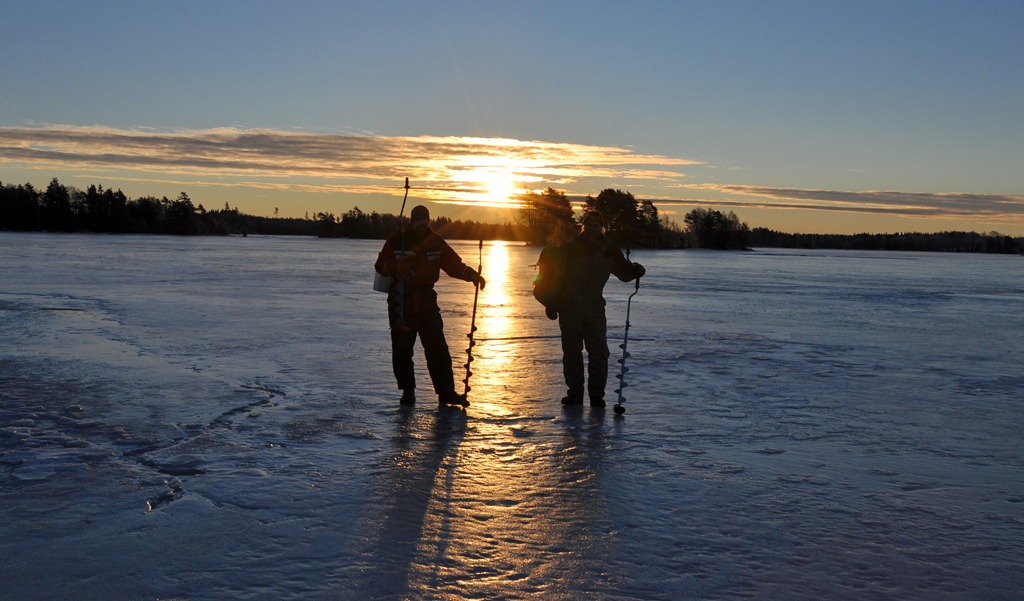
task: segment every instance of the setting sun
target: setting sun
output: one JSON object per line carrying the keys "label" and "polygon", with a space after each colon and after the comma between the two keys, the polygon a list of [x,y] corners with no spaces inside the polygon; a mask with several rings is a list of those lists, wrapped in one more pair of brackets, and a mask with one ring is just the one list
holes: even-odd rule
{"label": "setting sun", "polygon": [[529,185],[540,181],[532,171],[537,168],[537,161],[512,154],[501,153],[481,155],[465,155],[457,159],[460,165],[452,169],[463,183],[464,188],[459,191],[457,204],[504,209],[512,209],[522,207],[522,201],[518,198],[529,189]]}
{"label": "setting sun", "polygon": [[512,199],[515,192],[516,180],[512,174],[507,172],[491,172],[483,174],[482,183],[485,185],[487,194],[493,203],[510,208],[517,206]]}

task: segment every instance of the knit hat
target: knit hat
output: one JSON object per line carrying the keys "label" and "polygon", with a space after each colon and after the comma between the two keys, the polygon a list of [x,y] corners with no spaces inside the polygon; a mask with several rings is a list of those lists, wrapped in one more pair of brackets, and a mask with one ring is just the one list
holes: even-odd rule
{"label": "knit hat", "polygon": [[605,224],[605,218],[599,211],[591,210],[586,212],[583,218],[581,223],[585,224],[589,221],[596,220],[600,222],[602,226]]}
{"label": "knit hat", "polygon": [[424,205],[418,205],[412,209],[410,215],[411,221],[425,220],[429,220],[429,211]]}

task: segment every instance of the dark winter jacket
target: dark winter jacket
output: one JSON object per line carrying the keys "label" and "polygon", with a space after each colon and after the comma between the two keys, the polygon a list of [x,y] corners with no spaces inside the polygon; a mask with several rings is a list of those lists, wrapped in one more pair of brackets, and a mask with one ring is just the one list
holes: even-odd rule
{"label": "dark winter jacket", "polygon": [[621,281],[628,282],[642,275],[641,268],[624,257],[621,251],[604,237],[582,233],[561,247],[565,261],[564,288],[561,305],[562,309],[571,309],[578,305],[604,305],[603,289],[612,273]]}
{"label": "dark winter jacket", "polygon": [[[431,290],[438,280],[442,269],[450,276],[467,281],[473,281],[477,276],[476,271],[465,264],[456,252],[438,235],[428,228],[421,234],[408,227],[404,232],[399,232],[388,238],[378,256],[375,266],[377,272],[392,278],[392,293],[397,283],[396,277],[401,270],[405,285],[410,289]],[[404,260],[396,259],[404,247],[407,252]]]}

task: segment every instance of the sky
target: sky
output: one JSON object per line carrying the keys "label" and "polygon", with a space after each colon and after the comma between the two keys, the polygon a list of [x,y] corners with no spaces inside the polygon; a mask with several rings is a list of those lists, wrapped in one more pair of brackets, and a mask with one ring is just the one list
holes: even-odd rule
{"label": "sky", "polygon": [[5,1],[0,37],[0,183],[46,186],[52,179],[83,189],[93,184],[121,190],[131,198],[186,194],[209,210],[230,206],[248,214],[296,217],[360,210],[399,214],[409,177],[409,205],[426,204],[434,215],[494,222],[512,221],[523,194],[555,187],[577,202],[611,187],[654,202],[662,216],[678,223],[696,206],[734,213],[748,225],[795,233],[932,232],[956,230],[1024,234],[1024,2],[975,0],[754,2],[624,1],[413,2],[209,1],[95,2]]}

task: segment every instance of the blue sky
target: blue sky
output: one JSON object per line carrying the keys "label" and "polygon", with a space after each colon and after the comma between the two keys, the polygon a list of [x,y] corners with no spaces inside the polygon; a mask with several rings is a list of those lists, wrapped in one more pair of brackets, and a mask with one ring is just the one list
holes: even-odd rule
{"label": "blue sky", "polygon": [[792,232],[996,231],[1024,236],[1024,3],[1016,2],[312,2],[36,2],[8,4],[0,28],[0,182],[45,185],[52,177],[79,188],[94,183],[121,189],[131,197],[187,194],[208,208],[237,207],[245,213],[295,215],[351,210],[398,212],[405,176],[413,187],[410,197],[452,217],[511,220],[515,194],[551,186],[579,198],[612,186],[653,201],[663,215],[677,220],[696,205],[734,212],[748,224]]}

